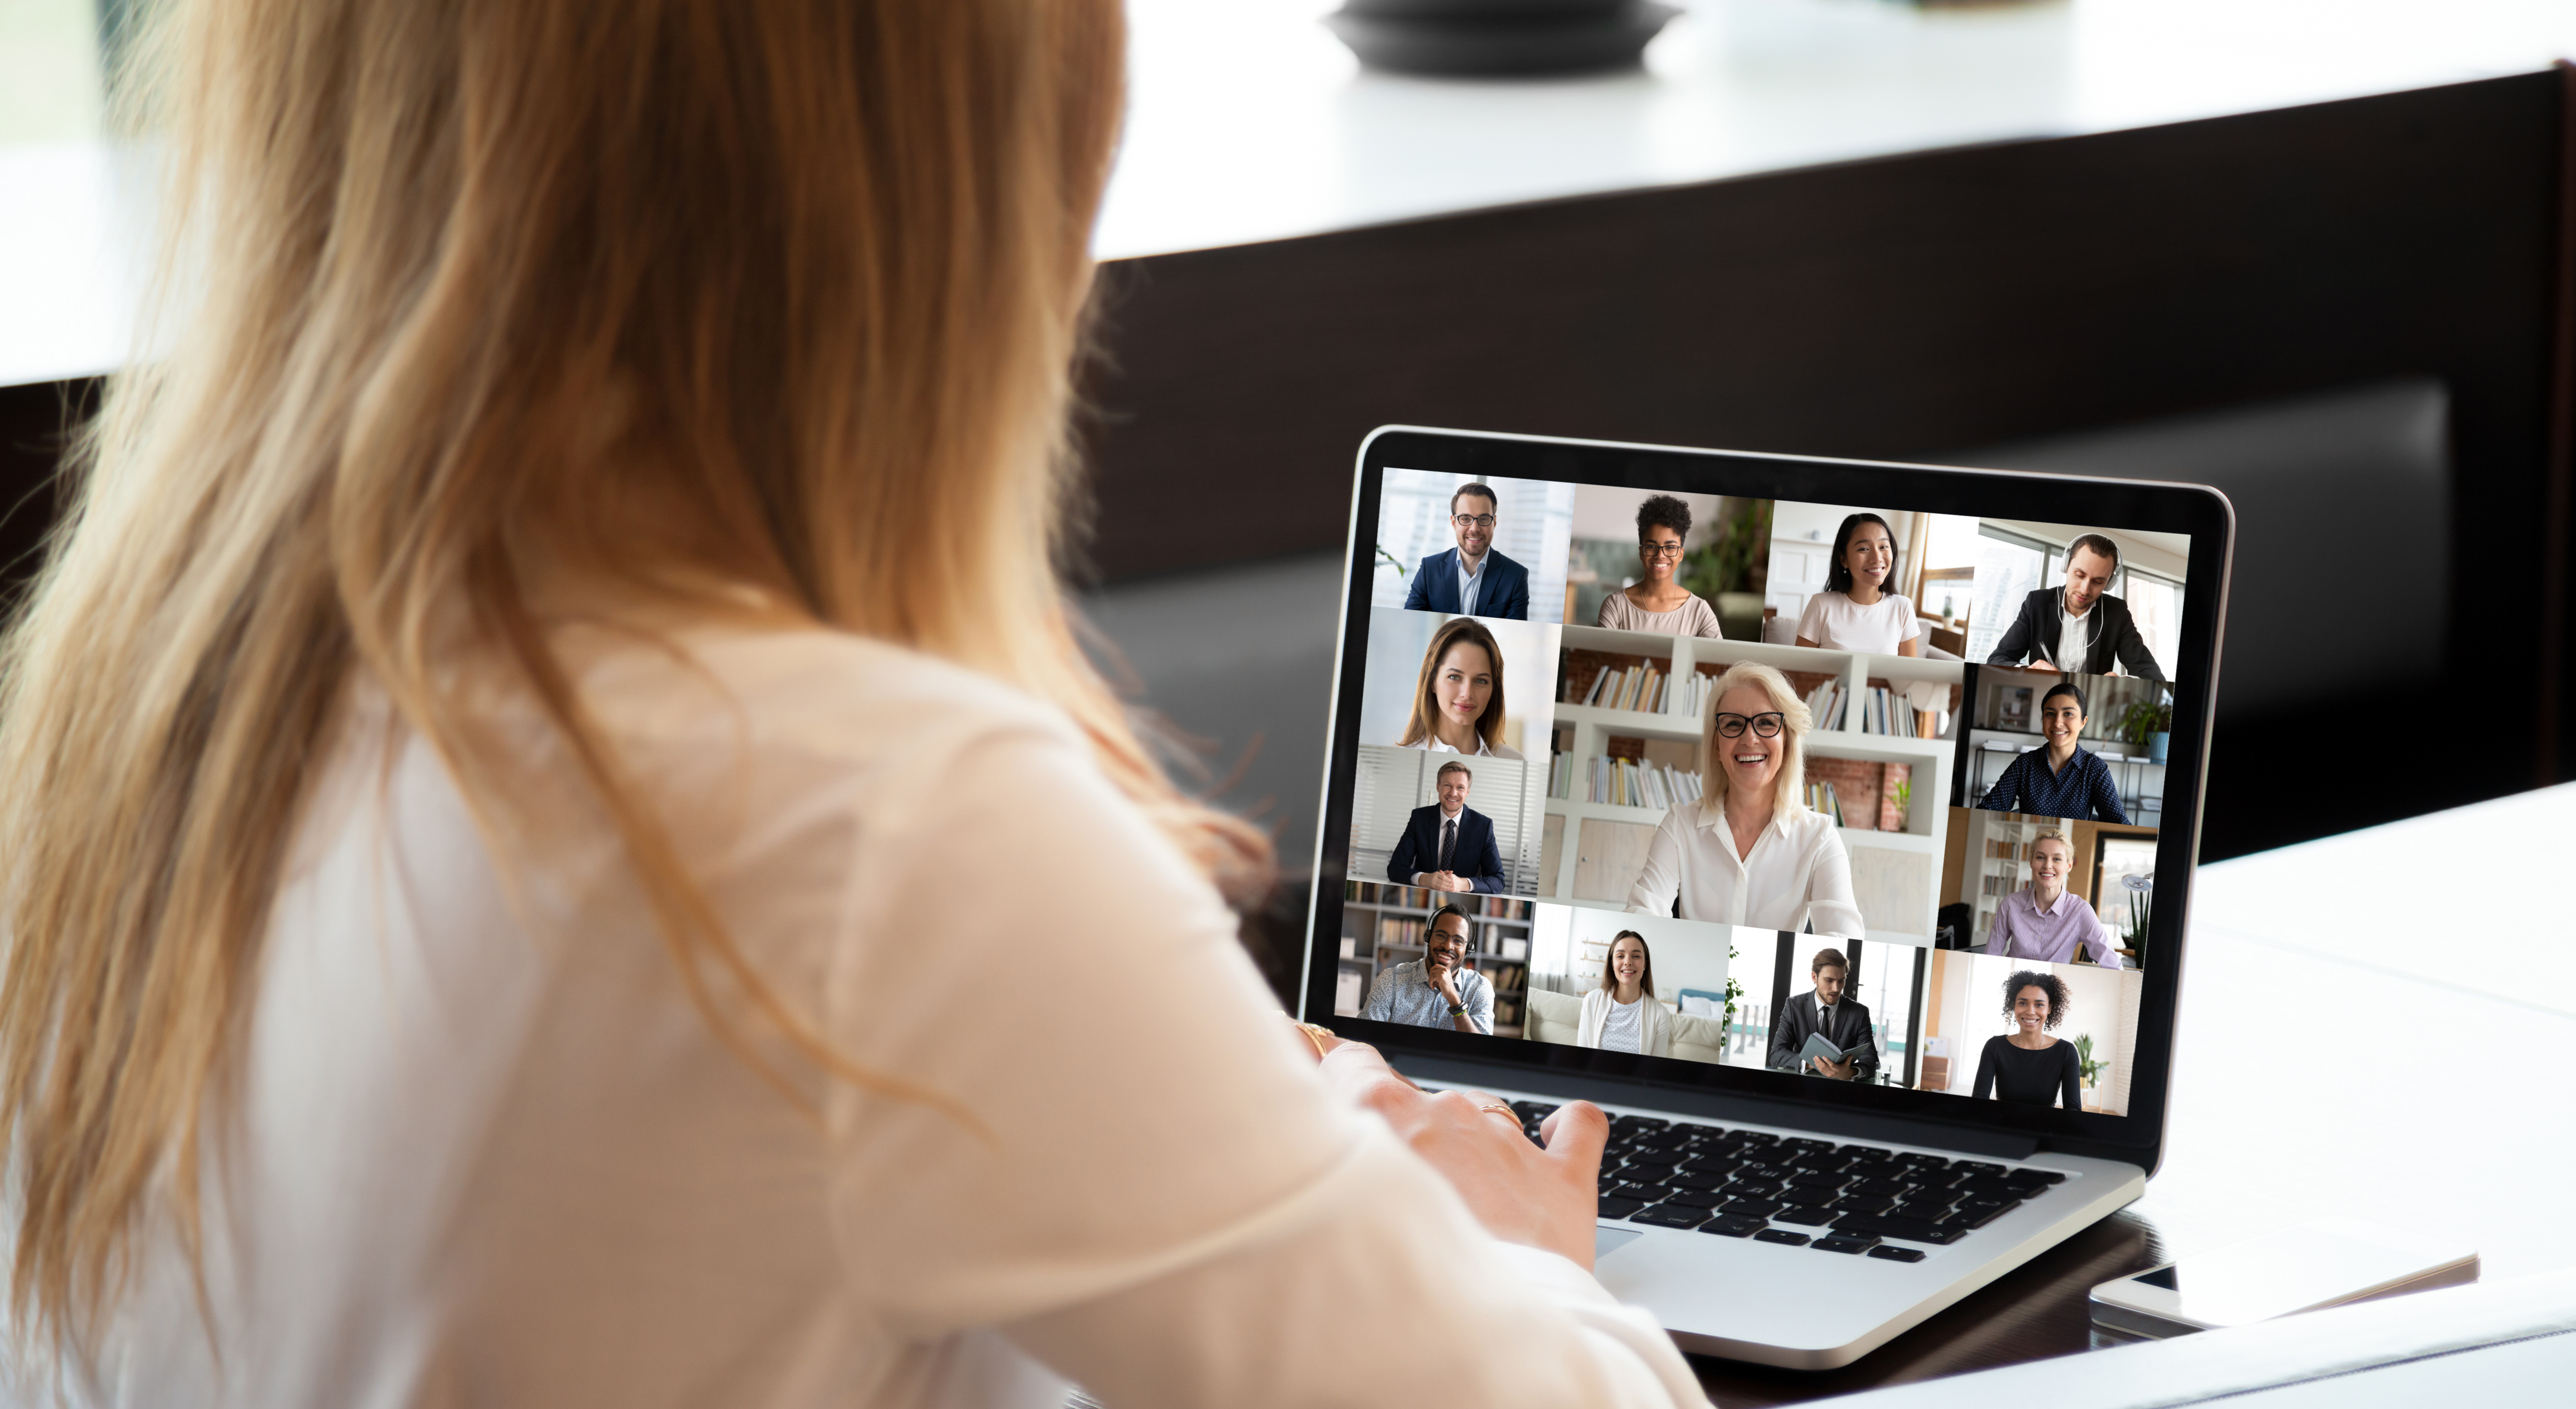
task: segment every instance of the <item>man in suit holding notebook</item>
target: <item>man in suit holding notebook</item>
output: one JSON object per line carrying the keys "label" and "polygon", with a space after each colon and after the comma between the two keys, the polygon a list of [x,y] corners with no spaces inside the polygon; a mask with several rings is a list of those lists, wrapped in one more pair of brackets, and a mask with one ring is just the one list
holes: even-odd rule
{"label": "man in suit holding notebook", "polygon": [[1440,802],[1414,810],[1390,858],[1388,878],[1400,884],[1457,892],[1499,893],[1505,889],[1505,878],[1491,819],[1465,806],[1473,783],[1468,765],[1451,760],[1440,769],[1436,779]]}
{"label": "man in suit holding notebook", "polygon": [[1490,486],[1473,482],[1455,491],[1450,502],[1451,524],[1458,546],[1423,558],[1408,591],[1405,609],[1520,620],[1529,618],[1529,580],[1526,568],[1491,548],[1497,521],[1498,496]]}
{"label": "man in suit holding notebook", "polygon": [[[1868,1007],[1846,996],[1849,964],[1840,951],[1831,947],[1820,950],[1811,961],[1812,992],[1792,998],[1772,1025],[1767,1065],[1776,1070],[1802,1071],[1839,1080],[1871,1079],[1877,1065]],[[1809,1036],[1819,1033],[1841,1050],[1872,1044],[1843,1062],[1801,1056]]]}

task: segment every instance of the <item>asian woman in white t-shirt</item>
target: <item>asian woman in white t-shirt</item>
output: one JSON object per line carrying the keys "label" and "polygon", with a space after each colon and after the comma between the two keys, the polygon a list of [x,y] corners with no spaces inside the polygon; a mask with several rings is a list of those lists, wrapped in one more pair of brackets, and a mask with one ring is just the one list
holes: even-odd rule
{"label": "asian woman in white t-shirt", "polygon": [[1920,656],[1923,630],[1909,598],[1882,590],[1895,562],[1892,533],[1884,519],[1871,512],[1849,514],[1838,530],[1825,588],[1810,599],[1797,626],[1796,645],[1883,655]]}

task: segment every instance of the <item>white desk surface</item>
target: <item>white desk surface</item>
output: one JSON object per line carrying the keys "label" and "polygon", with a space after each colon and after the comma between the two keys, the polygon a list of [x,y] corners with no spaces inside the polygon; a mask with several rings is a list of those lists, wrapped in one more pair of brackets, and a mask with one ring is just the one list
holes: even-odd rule
{"label": "white desk surface", "polygon": [[2191,920],[2165,1165],[2137,1206],[2178,1256],[2305,1218],[2341,1213],[2459,1239],[2480,1249],[2487,1281],[2576,1267],[2576,1223],[2566,1199],[2576,1161],[2570,1082],[2576,1059],[2576,909],[2552,899],[2576,851],[2576,785],[2564,785],[2202,868]]}
{"label": "white desk surface", "polygon": [[[1894,0],[1678,0],[1687,10],[1649,50],[1643,72],[1546,81],[1438,81],[1365,74],[1318,21],[1336,0],[1132,0],[1131,121],[1095,243],[1111,259],[1277,238],[1517,201],[1709,179],[1965,143],[2110,130],[2533,70],[2576,50],[2576,4],[2565,0],[2026,0],[1925,10]],[[123,360],[149,187],[100,140],[0,148],[0,385],[94,373]]]}

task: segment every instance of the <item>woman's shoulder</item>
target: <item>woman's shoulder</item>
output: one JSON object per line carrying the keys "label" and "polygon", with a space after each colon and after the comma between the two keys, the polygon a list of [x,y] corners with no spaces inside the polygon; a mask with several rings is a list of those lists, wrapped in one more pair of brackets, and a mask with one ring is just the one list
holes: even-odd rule
{"label": "woman's shoulder", "polygon": [[569,650],[585,702],[612,736],[630,744],[707,742],[760,751],[785,751],[858,762],[884,758],[915,760],[1000,735],[1023,735],[1081,746],[1081,735],[1061,709],[1008,683],[912,648],[822,628],[701,627],[657,637],[585,642]]}

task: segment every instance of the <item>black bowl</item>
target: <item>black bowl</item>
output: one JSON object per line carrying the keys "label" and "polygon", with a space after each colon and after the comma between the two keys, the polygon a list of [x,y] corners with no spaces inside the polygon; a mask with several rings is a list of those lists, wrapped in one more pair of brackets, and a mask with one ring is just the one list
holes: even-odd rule
{"label": "black bowl", "polygon": [[1473,19],[1440,19],[1401,17],[1346,8],[1325,17],[1325,23],[1369,68],[1400,73],[1437,76],[1526,76],[1603,70],[1636,64],[1644,48],[1679,10],[1650,0],[1627,0],[1606,11],[1563,16]]}
{"label": "black bowl", "polygon": [[1385,18],[1449,21],[1514,21],[1605,16],[1626,7],[1632,0],[1345,0],[1341,13]]}

